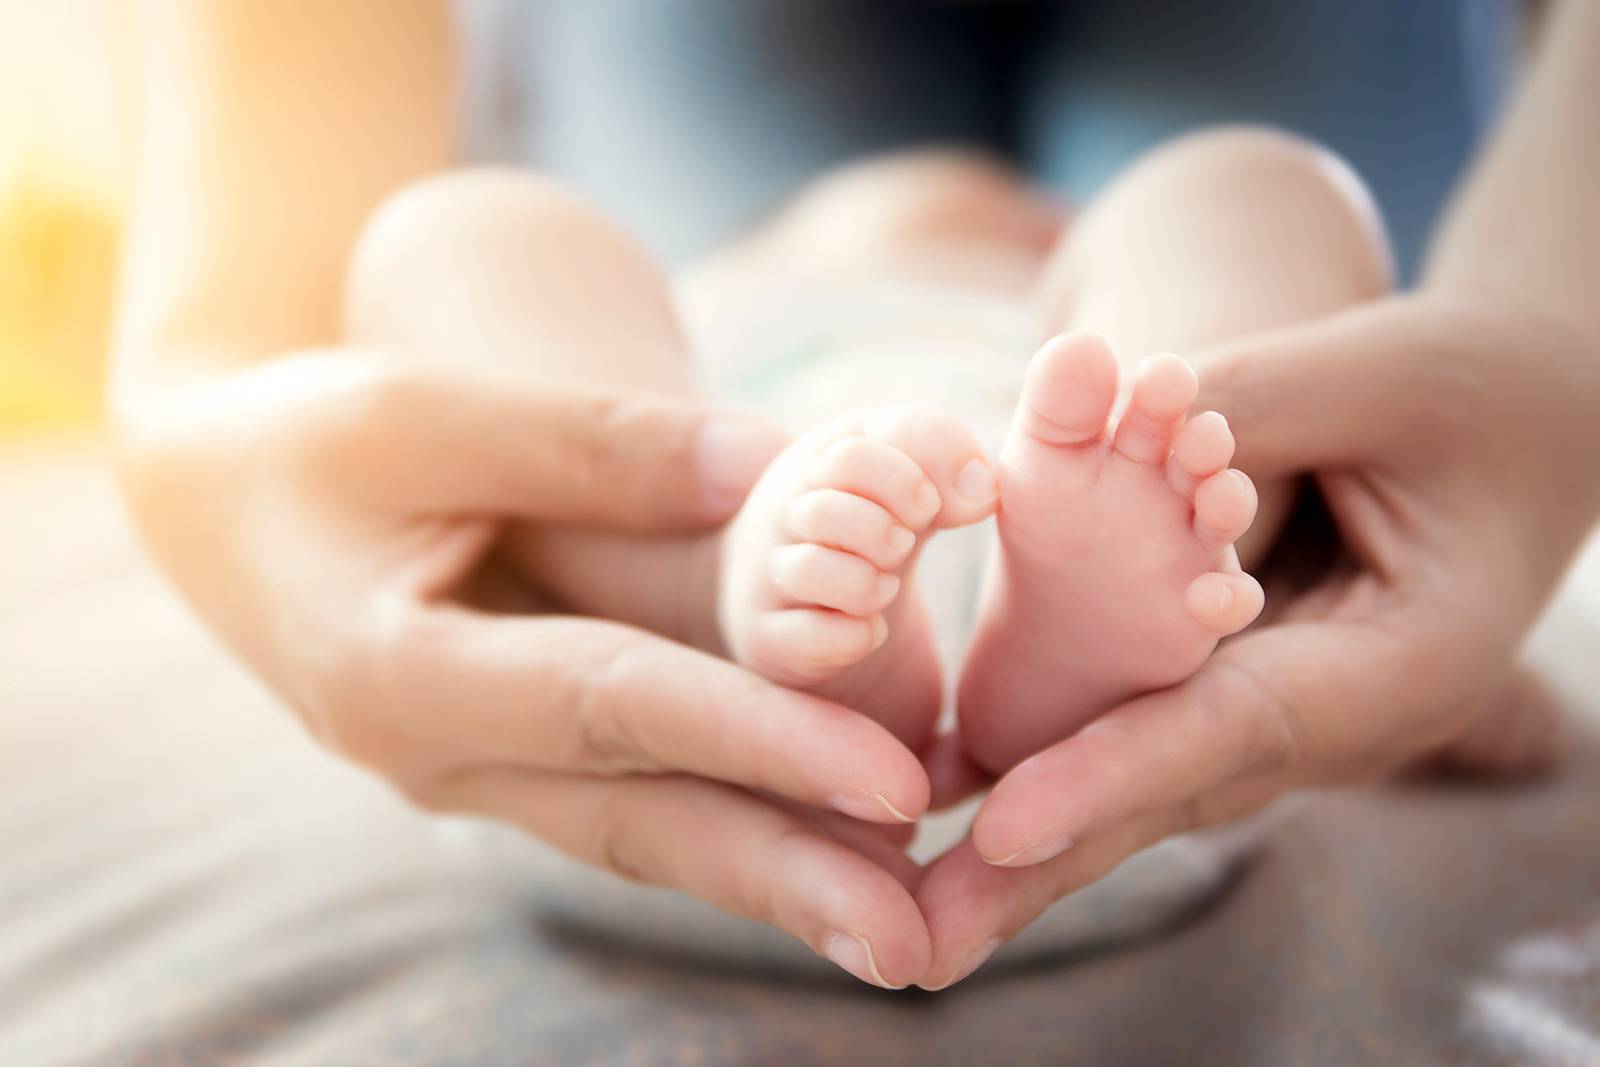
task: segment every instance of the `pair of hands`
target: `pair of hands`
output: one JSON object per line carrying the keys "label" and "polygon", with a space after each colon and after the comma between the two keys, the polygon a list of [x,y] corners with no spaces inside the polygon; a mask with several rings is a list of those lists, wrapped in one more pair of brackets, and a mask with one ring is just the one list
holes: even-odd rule
{"label": "pair of hands", "polygon": [[[531,613],[515,575],[485,563],[502,531],[526,521],[665,532],[723,521],[778,443],[730,417],[634,398],[549,392],[537,383],[487,380],[348,350],[306,353],[202,385],[124,398],[119,422],[124,485],[154,551],[201,613],[291,703],[328,747],[384,776],[420,806],[504,819],[587,862],[783,928],[868,982],[938,988],[961,979],[1053,902],[1165,836],[1235,818],[1296,786],[1371,778],[1469,731],[1506,674],[1515,648],[1595,516],[1595,361],[1573,358],[1582,340],[1549,322],[1489,312],[1425,292],[1202,354],[1203,404],[1228,414],[1240,443],[1238,464],[1260,482],[1313,473],[1343,545],[1339,563],[1285,594],[1269,586],[1273,617],[1225,645],[1188,683],[1132,701],[1015,768],[993,788],[964,843],[923,869],[904,855],[911,827],[845,818],[850,798],[877,793],[914,819],[961,786],[951,744],[917,757],[871,720],[659,637],[606,621]],[[496,614],[481,605],[515,601],[525,610]],[[1008,868],[985,861],[1020,853]]]}

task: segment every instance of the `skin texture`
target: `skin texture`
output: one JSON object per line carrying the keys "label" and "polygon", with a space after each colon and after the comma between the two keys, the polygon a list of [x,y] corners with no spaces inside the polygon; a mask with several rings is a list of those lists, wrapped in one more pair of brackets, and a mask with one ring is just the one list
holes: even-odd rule
{"label": "skin texture", "polygon": [[[1595,447],[1579,430],[1594,417],[1592,371],[1571,359],[1576,337],[1422,297],[1405,297],[1351,313],[1332,322],[1219,351],[1215,367],[1248,366],[1285,406],[1254,412],[1243,393],[1232,406],[1220,387],[1212,398],[1232,411],[1243,463],[1260,476],[1313,468],[1354,564],[1289,597],[1281,616],[1222,647],[1188,682],[1117,707],[1074,737],[1027,759],[997,784],[977,816],[970,842],[934,866],[918,891],[935,933],[935,975],[957,973],[980,946],[1015,934],[1056,898],[1104,875],[1126,856],[1168,835],[1237,818],[1289,788],[1373,778],[1457,737],[1470,737],[1507,680],[1514,650],[1594,516],[1593,489],[1576,484]],[[1559,487],[1527,477],[1524,464],[1503,451],[1505,439],[1562,441],[1548,470],[1573,472]],[[1428,409],[1426,422],[1404,397],[1451,384],[1471,391]],[[1318,410],[1344,411],[1343,402],[1370,414],[1359,428]],[[1485,437],[1476,417],[1494,409],[1502,436]]]}
{"label": "skin texture", "polygon": [[1000,449],[998,543],[973,641],[963,665],[958,702],[963,749],[993,774],[1074,731],[1125,698],[1182,681],[1206,660],[1219,639],[1247,626],[1261,610],[1263,595],[1255,580],[1241,571],[1232,543],[1250,526],[1257,500],[1249,478],[1226,467],[1235,447],[1226,423],[1215,411],[1184,420],[1198,388],[1194,372],[1176,355],[1154,356],[1141,367],[1126,410],[1115,424],[1107,423],[1117,392],[1117,360],[1103,342],[1091,335],[1069,335],[1052,341],[1033,359],[1009,434]]}
{"label": "skin texture", "polygon": [[[1202,377],[1201,405],[1225,413],[1240,443],[1237,462],[1262,488],[1263,510],[1296,475],[1311,473],[1331,507],[1350,565],[1283,599],[1271,622],[1224,646],[1191,680],[1112,710],[1092,728],[1020,765],[990,795],[970,840],[922,874],[901,854],[902,832],[875,833],[834,815],[838,797],[883,797],[910,816],[973,780],[946,744],[917,758],[871,720],[638,629],[602,620],[477,612],[467,592],[528,608],[511,549],[519,539],[566,523],[682,537],[728,517],[779,443],[755,425],[722,419],[680,396],[634,396],[537,374],[509,355],[529,345],[463,321],[434,348],[351,344],[341,321],[347,261],[356,243],[399,250],[361,263],[350,280],[352,317],[424,280],[432,308],[473,308],[471,286],[448,268],[417,198],[371,217],[394,188],[445,164],[449,145],[447,32],[437,4],[272,6],[152,4],[144,20],[146,121],[112,396],[122,483],[151,551],[198,611],[331,749],[371,767],[424,806],[502,817],[601,867],[682,890],[788,930],[869,982],[948,985],[1055,899],[1168,833],[1226,820],[1297,784],[1369,778],[1456,737],[1474,737],[1522,634],[1594,518],[1600,331],[1591,283],[1600,272],[1600,212],[1586,178],[1600,170],[1600,143],[1585,111],[1600,89],[1600,7],[1572,0],[1557,7],[1530,86],[1451,217],[1422,290],[1243,338],[1210,337],[1192,355]],[[1022,850],[1025,870],[989,866],[1010,849]],[[1114,352],[1145,351],[1112,335]],[[505,226],[503,204],[483,225]]]}
{"label": "skin texture", "polygon": [[[386,194],[447,159],[448,30],[437,5],[379,3],[360,8],[196,3],[153,4],[143,32],[148,110],[112,399],[121,482],[149,548],[198,612],[334,752],[371,768],[423,807],[496,816],[621,876],[673,887],[789,931],[867,980],[902,986],[923,974],[931,948],[909,890],[915,866],[840,809],[890,822],[925,810],[929,783],[916,758],[880,726],[835,704],[773,685],[714,657],[614,622],[538,614],[529,589],[486,557],[511,527],[550,523],[681,534],[725,521],[782,440],[769,429],[683,401],[582,388],[513,357],[532,342],[469,324],[438,349],[386,347],[370,308],[391,303],[422,265],[431,271],[427,309],[442,327],[465,298],[437,272],[458,245],[430,244],[427,188],[376,211]],[[482,194],[500,247],[515,247],[516,218],[551,219],[498,201],[492,175]],[[560,214],[571,201],[539,187],[533,206]],[[611,242],[592,251],[626,269],[631,246]],[[472,235],[471,220],[455,217],[450,239]],[[480,599],[522,614],[477,611]]]}
{"label": "skin texture", "polygon": [[718,619],[733,659],[775,682],[807,690],[868,714],[917,752],[928,746],[942,702],[942,670],[930,627],[910,577],[918,550],[936,530],[968,525],[992,515],[997,491],[994,473],[978,442],[957,420],[935,411],[892,410],[844,416],[801,437],[775,459],[722,539]]}
{"label": "skin texture", "polygon": [[[1529,83],[1447,220],[1421,289],[1301,326],[1219,345],[1197,356],[1206,385],[1200,403],[1226,413],[1241,444],[1237,462],[1262,484],[1296,473],[1313,473],[1346,550],[1346,565],[1288,598],[1277,620],[1225,646],[1188,683],[1117,707],[1091,728],[1021,764],[996,786],[978,817],[971,842],[930,870],[918,893],[936,943],[931,985],[962,976],[992,941],[1012,936],[1056,898],[1102,876],[1130,854],[1172,833],[1227,821],[1298,785],[1371,779],[1450,741],[1479,767],[1481,739],[1502,731],[1501,701],[1519,688],[1511,667],[1517,646],[1600,512],[1599,448],[1592,430],[1600,402],[1600,317],[1591,286],[1600,268],[1600,208],[1584,178],[1600,168],[1600,135],[1583,116],[1600,88],[1600,6],[1570,1],[1551,10]],[[1549,760],[1548,748],[1507,764],[1523,768]],[[1019,853],[1020,871],[986,864]],[[1554,732],[1534,726],[1516,734],[1553,739]]]}

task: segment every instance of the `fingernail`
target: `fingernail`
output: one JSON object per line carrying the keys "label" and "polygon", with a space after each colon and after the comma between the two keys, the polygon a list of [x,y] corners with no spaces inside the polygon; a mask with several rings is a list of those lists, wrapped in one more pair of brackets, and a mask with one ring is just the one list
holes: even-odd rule
{"label": "fingernail", "polygon": [[830,798],[830,804],[838,812],[860,820],[882,824],[884,815],[888,814],[893,821],[910,824],[915,820],[896,807],[881,793],[873,791],[863,794],[837,794]]}
{"label": "fingernail", "polygon": [[936,991],[948,988],[965,979],[986,962],[1002,944],[1000,938],[991,938],[970,951],[962,960],[949,979],[939,985],[922,987],[930,991]]}
{"label": "fingernail", "polygon": [[888,536],[888,543],[892,552],[899,556],[908,553],[915,544],[916,536],[911,530],[901,526],[895,526],[890,529]]}
{"label": "fingernail", "polygon": [[1072,838],[1062,838],[1057,840],[1031,843],[1011,854],[997,859],[984,858],[990,865],[1005,867],[1022,867],[1034,865],[1052,859],[1067,850],[1072,844]]}
{"label": "fingernail", "polygon": [[716,415],[707,419],[699,429],[695,445],[696,473],[703,502],[712,515],[723,516],[737,509],[756,480],[783,443],[783,437],[776,429],[759,420],[735,415]]}
{"label": "fingernail", "polygon": [[862,981],[887,989],[901,989],[905,986],[891,986],[878,971],[870,945],[865,938],[851,933],[835,931],[827,934],[822,941],[822,954],[837,965]]}
{"label": "fingernail", "polygon": [[958,494],[969,501],[987,503],[997,495],[997,484],[995,476],[989,465],[981,459],[973,458],[959,472],[955,482],[955,488]]}

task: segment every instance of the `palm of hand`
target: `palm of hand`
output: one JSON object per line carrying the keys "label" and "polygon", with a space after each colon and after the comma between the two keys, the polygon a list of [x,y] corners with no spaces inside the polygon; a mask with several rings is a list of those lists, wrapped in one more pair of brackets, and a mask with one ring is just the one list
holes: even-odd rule
{"label": "palm of hand", "polygon": [[[1340,549],[1305,582],[1281,581],[1268,588],[1274,616],[1227,644],[1187,683],[1132,701],[1015,768],[990,793],[967,841],[928,867],[916,894],[935,943],[928,984],[939,986],[959,977],[1061,895],[1101,877],[1128,855],[1171,834],[1236,818],[1295,786],[1376,777],[1462,734],[1499,689],[1518,643],[1556,582],[1594,512],[1593,486],[1577,492],[1568,472],[1582,472],[1594,447],[1583,430],[1598,390],[1592,372],[1574,370],[1570,336],[1556,324],[1490,316],[1429,296],[1409,296],[1217,351],[1203,374],[1211,390],[1200,402],[1227,412],[1240,437],[1240,464],[1260,479],[1312,473]],[[983,861],[1021,851],[1036,865],[1008,870]],[[1305,547],[1297,525],[1285,548]]]}

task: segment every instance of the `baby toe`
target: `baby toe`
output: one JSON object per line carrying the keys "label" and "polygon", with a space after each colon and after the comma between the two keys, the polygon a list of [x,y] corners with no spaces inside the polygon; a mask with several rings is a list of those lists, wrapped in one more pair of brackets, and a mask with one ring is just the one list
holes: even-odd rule
{"label": "baby toe", "polygon": [[815,543],[861,556],[883,570],[893,569],[903,563],[915,545],[916,535],[912,530],[899,524],[885,508],[864,497],[830,488],[808,491],[795,498],[788,511],[786,525],[787,532],[798,541]]}
{"label": "baby toe", "polygon": [[1233,458],[1235,442],[1226,418],[1216,411],[1207,411],[1189,420],[1177,433],[1168,467],[1169,484],[1180,493],[1191,494],[1200,481],[1225,469]]}
{"label": "baby toe", "polygon": [[1228,469],[1202,480],[1195,489],[1193,526],[1196,536],[1209,547],[1220,547],[1230,544],[1247,531],[1254,518],[1257,506],[1257,494],[1252,481],[1239,470]]}
{"label": "baby toe", "polygon": [[775,552],[773,558],[773,581],[782,592],[800,604],[821,606],[861,618],[866,618],[880,613],[897,595],[902,581],[897,576],[884,573],[867,560],[850,553],[810,543],[781,546]]}
{"label": "baby toe", "polygon": [[1058,446],[1078,445],[1099,439],[1105,431],[1118,388],[1118,366],[1115,357],[1103,340],[1087,333],[1061,336],[1046,343],[1030,360],[1017,409],[1016,428],[1043,443]]}
{"label": "baby toe", "polygon": [[887,510],[902,525],[913,530],[923,530],[939,515],[942,503],[939,490],[919,465],[902,450],[889,442],[862,435],[850,435],[831,443],[813,462],[808,475],[813,487],[834,489],[863,497]]}
{"label": "baby toe", "polygon": [[1226,636],[1239,632],[1258,616],[1264,605],[1264,593],[1258,582],[1250,575],[1240,572],[1209,572],[1195,579],[1186,589],[1185,604],[1190,614],[1197,623],[1218,636]]}
{"label": "baby toe", "polygon": [[939,497],[939,508],[931,523],[941,528],[963,526],[992,514],[998,497],[998,484],[994,471],[976,438],[960,421],[942,412],[916,409],[891,409],[873,414],[864,425],[864,433],[899,450],[923,472]]}
{"label": "baby toe", "polygon": [[888,635],[888,625],[882,615],[861,618],[813,608],[799,608],[764,613],[751,626],[742,654],[744,661],[764,676],[785,685],[800,687],[813,685],[862,660],[882,646]]}
{"label": "baby toe", "polygon": [[1169,352],[1144,359],[1139,368],[1127,410],[1118,424],[1113,443],[1115,451],[1126,458],[1143,463],[1160,463],[1167,459],[1176,433],[1188,408],[1198,394],[1198,381],[1192,369],[1179,357]]}

